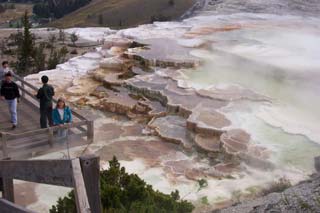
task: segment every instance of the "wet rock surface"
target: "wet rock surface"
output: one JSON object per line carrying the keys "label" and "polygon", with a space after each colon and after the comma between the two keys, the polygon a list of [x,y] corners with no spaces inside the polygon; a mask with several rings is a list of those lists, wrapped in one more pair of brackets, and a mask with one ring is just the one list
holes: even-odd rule
{"label": "wet rock surface", "polygon": [[177,144],[182,144],[184,148],[189,149],[193,146],[192,145],[190,138],[188,137],[188,133],[186,127],[186,121],[183,117],[170,115],[163,117],[157,118],[151,121],[148,125],[151,128],[155,130],[160,137],[170,142],[179,143]]}
{"label": "wet rock surface", "polygon": [[236,205],[225,209],[214,211],[212,213],[233,213],[237,212],[246,213],[251,213],[292,212],[296,213],[303,212],[319,212],[320,210],[319,202],[320,194],[320,176],[316,174],[316,177],[314,177],[309,180],[302,182],[295,186],[291,187],[280,193],[272,193],[264,197],[263,197]]}
{"label": "wet rock surface", "polygon": [[191,68],[197,66],[201,63],[197,58],[193,57],[189,54],[189,49],[181,46],[175,40],[171,39],[159,38],[154,39],[146,39],[139,42],[146,45],[142,48],[134,48],[129,50],[131,51],[126,52],[126,56],[129,58],[135,59],[139,61],[144,65],[149,66],[167,67],[171,67],[182,68],[180,67]]}
{"label": "wet rock surface", "polygon": [[[235,86],[226,88],[211,88],[199,90],[180,86],[178,76],[183,76],[178,68],[192,67],[197,65],[195,58],[189,55],[188,48],[180,46],[172,40],[168,39],[161,40],[155,39],[144,40],[145,46],[136,46],[129,48],[135,43],[120,39],[119,44],[114,40],[108,41],[103,50],[120,50],[112,52],[119,54],[102,59],[98,69],[91,71],[89,77],[80,79],[76,81],[82,87],[74,86],[68,89],[69,94],[78,97],[77,104],[86,105],[104,111],[119,114],[143,124],[143,131],[148,135],[158,136],[165,141],[180,145],[184,151],[191,152],[196,150],[207,155],[212,159],[218,159],[215,163],[229,163],[234,160],[236,166],[240,162],[258,162],[257,166],[264,163],[268,158],[263,149],[251,145],[250,135],[242,130],[233,130],[228,127],[232,124],[219,110],[231,102],[246,99],[257,101],[266,101],[266,98],[247,90]],[[190,169],[188,173],[191,176],[203,173]],[[116,134],[123,134],[123,128],[117,128]],[[186,67],[182,62],[193,62]],[[161,46],[161,54],[157,51]],[[163,51],[164,46],[168,52]]]}

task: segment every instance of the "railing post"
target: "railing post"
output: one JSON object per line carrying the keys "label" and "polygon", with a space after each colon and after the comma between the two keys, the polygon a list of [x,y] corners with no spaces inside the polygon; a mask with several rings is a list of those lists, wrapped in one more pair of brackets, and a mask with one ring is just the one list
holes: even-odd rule
{"label": "railing post", "polygon": [[48,130],[48,140],[50,147],[53,147],[53,137],[54,139],[53,133],[53,129],[49,127]]}
{"label": "railing post", "polygon": [[25,85],[23,81],[21,81],[21,85],[22,89],[21,88],[22,92],[22,97],[25,98]]}
{"label": "railing post", "polygon": [[71,161],[72,168],[74,187],[74,192],[76,200],[77,212],[80,213],[91,213],[91,210],[85,186],[84,180],[82,174],[81,167],[79,159],[74,159],[72,160]]}
{"label": "railing post", "polygon": [[94,121],[88,121],[87,124],[87,139],[89,143],[92,143],[94,139]]}
{"label": "railing post", "polygon": [[3,176],[2,180],[3,192],[3,198],[9,201],[14,203],[14,192],[13,179],[11,178],[4,178]]}
{"label": "railing post", "polygon": [[7,134],[5,133],[1,133],[2,150],[3,154],[3,158],[8,158],[8,154],[10,153],[8,153],[7,140]]}
{"label": "railing post", "polygon": [[100,213],[102,212],[101,207],[100,186],[100,167],[99,163],[100,159],[98,156],[90,155],[86,156],[84,156],[80,157],[80,163],[83,177],[88,197],[88,199],[91,210],[92,213]]}
{"label": "railing post", "polygon": [[2,186],[3,198],[9,201],[14,203],[14,190],[13,179],[9,177],[2,177],[2,179],[0,181],[2,181],[1,186]]}

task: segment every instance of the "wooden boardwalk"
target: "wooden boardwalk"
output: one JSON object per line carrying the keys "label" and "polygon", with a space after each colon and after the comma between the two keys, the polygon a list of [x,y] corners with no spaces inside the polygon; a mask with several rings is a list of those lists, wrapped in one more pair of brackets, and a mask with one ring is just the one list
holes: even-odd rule
{"label": "wooden boardwalk", "polygon": [[26,100],[22,99],[17,108],[18,114],[18,125],[16,129],[15,130],[11,130],[12,125],[10,122],[10,115],[7,104],[5,100],[0,101],[0,132],[7,132],[16,134],[34,130],[39,129],[40,125],[40,122],[39,111],[35,110],[30,104],[28,104]]}
{"label": "wooden boardwalk", "polygon": [[25,159],[29,157],[59,150],[64,150],[68,147],[73,147],[91,143],[93,140],[93,122],[88,120],[73,110],[73,123],[70,125],[65,125],[64,129],[68,129],[68,144],[66,144],[66,140],[57,139],[56,132],[59,127],[52,127],[45,129],[40,129],[40,123],[39,104],[34,94],[38,90],[34,86],[24,81],[18,76],[16,76],[16,80],[19,85],[22,96],[21,100],[17,107],[18,115],[18,127],[14,130],[11,129],[12,125],[10,121],[10,113],[6,101],[0,101],[0,135],[1,139],[0,148],[0,158]]}

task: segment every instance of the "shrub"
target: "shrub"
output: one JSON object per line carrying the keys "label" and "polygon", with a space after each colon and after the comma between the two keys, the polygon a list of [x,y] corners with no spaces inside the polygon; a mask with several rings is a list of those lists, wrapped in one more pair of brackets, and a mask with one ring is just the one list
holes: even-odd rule
{"label": "shrub", "polygon": [[288,188],[292,186],[289,180],[285,178],[280,178],[279,180],[272,183],[269,187],[265,188],[261,191],[261,195],[264,196],[271,193],[277,192],[279,192],[277,193],[282,192]]}
{"label": "shrub", "polygon": [[75,55],[79,54],[78,53],[77,49],[73,49],[70,53],[70,54]]}
{"label": "shrub", "polygon": [[[126,173],[125,168],[120,166],[121,165],[115,157],[109,162],[110,168],[100,173],[101,200],[103,212],[120,212],[159,213],[171,212],[172,213],[185,213],[192,212],[194,206],[186,200],[180,200],[179,192],[177,191],[173,192],[169,195],[154,190],[151,185],[146,184],[144,180],[140,179],[136,174],[130,174]],[[71,213],[76,212],[74,193],[70,192],[67,196],[58,200],[56,205],[51,208],[50,213],[62,213],[66,212]]]}
{"label": "shrub", "polygon": [[75,45],[76,47],[76,43],[78,40],[79,39],[76,33],[74,32],[70,35],[70,39],[74,47]]}

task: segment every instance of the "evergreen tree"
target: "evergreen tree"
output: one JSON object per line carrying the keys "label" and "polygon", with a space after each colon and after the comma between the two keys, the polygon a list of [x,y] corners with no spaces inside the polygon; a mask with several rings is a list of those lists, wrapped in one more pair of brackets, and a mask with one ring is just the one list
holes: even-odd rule
{"label": "evergreen tree", "polygon": [[[177,190],[170,195],[164,194],[158,191],[153,190],[152,186],[147,184],[135,174],[130,174],[126,173],[125,168],[120,166],[121,165],[115,157],[109,162],[109,169],[101,172],[100,175],[101,200],[103,212],[120,213],[164,213],[168,212],[173,213],[188,213],[193,211],[194,207],[190,202],[184,200],[180,200],[179,192]],[[76,213],[74,193],[72,192],[65,197],[58,200],[57,204],[51,208],[50,213]]]}
{"label": "evergreen tree", "polygon": [[59,56],[57,51],[53,49],[50,52],[50,53],[48,61],[47,68],[48,70],[55,69],[56,67],[57,64],[58,66],[59,62]]}
{"label": "evergreen tree", "polygon": [[70,39],[74,47],[75,46],[77,45],[75,44],[77,40],[78,42],[78,37],[74,31],[70,36]]}
{"label": "evergreen tree", "polygon": [[39,71],[45,70],[46,68],[46,56],[44,52],[45,46],[45,44],[44,43],[40,43],[36,48],[35,46],[34,55],[34,67],[36,72]]}
{"label": "evergreen tree", "polygon": [[60,29],[59,32],[59,36],[58,40],[62,42],[64,45],[66,37],[65,33],[63,29]]}
{"label": "evergreen tree", "polygon": [[18,35],[20,35],[21,36],[17,36],[17,42],[18,46],[17,53],[17,58],[18,60],[16,68],[19,73],[29,73],[32,67],[32,57],[34,53],[34,37],[31,33],[30,30],[31,24],[30,24],[28,15],[27,11],[26,11],[21,21],[23,26],[23,33]]}
{"label": "evergreen tree", "polygon": [[50,54],[48,61],[47,69],[49,70],[51,69],[55,69],[58,64],[63,62],[65,59],[66,55],[68,52],[67,48],[65,47],[63,47],[59,50],[54,49],[56,48],[52,48]]}
{"label": "evergreen tree", "polygon": [[1,3],[0,5],[0,13],[4,13],[6,10],[6,9]]}
{"label": "evergreen tree", "polygon": [[103,25],[104,23],[104,18],[102,14],[99,14],[98,19],[98,23],[99,25]]}

